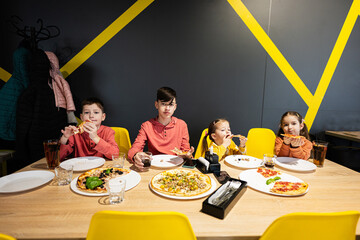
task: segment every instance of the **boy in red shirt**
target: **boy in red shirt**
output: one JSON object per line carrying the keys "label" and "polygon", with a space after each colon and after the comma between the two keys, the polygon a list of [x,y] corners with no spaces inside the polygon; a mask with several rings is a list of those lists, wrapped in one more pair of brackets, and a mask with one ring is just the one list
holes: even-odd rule
{"label": "boy in red shirt", "polygon": [[157,90],[157,98],[155,102],[155,106],[158,111],[158,116],[143,123],[136,139],[128,153],[128,158],[134,161],[135,166],[142,170],[143,164],[140,157],[146,155],[143,151],[144,147],[147,141],[149,151],[154,155],[159,154],[175,155],[172,151],[175,147],[183,151],[187,151],[186,157],[190,157],[194,150],[193,146],[190,148],[187,124],[182,120],[172,116],[177,108],[176,99],[176,92],[172,89],[168,87],[163,87]]}
{"label": "boy in red shirt", "polygon": [[106,116],[104,112],[104,106],[101,100],[94,98],[88,98],[82,102],[82,112],[79,116],[84,123],[83,128],[84,132],[77,134],[78,128],[71,125],[62,130],[63,135],[60,140],[61,144],[60,149],[60,159],[62,160],[73,152],[75,157],[96,156],[111,159],[113,154],[119,153],[119,149],[114,137],[115,131],[109,127],[101,125],[102,121],[104,121]]}

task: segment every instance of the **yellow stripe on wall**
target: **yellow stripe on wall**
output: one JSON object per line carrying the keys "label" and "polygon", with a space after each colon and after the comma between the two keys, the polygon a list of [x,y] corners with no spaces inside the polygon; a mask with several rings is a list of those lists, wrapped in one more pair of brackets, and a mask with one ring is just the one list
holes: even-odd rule
{"label": "yellow stripe on wall", "polygon": [[0,67],[0,79],[6,82],[10,79],[11,75],[11,74],[7,72],[7,71]]}
{"label": "yellow stripe on wall", "polygon": [[334,47],[315,93],[313,96],[306,86],[269,37],[261,27],[260,25],[240,0],[228,0],[229,3],[269,55],[274,61],[298,93],[303,100],[309,107],[305,117],[306,124],[310,130],[326,92],[338,63],[360,12],[360,0],[354,0]]}
{"label": "yellow stripe on wall", "polygon": [[87,60],[89,58],[104,45],[121,30],[147,7],[155,0],[138,0],[125,12],[119,17],[101,33],[84,48],[68,62],[60,69],[65,79],[68,76]]}
{"label": "yellow stripe on wall", "polygon": [[354,0],[352,5],[349,11],[339,35],[328,61],[315,93],[305,117],[305,120],[309,128],[311,128],[326,92],[334,73],[340,59],[342,55],[349,38],[360,12],[360,0]]}

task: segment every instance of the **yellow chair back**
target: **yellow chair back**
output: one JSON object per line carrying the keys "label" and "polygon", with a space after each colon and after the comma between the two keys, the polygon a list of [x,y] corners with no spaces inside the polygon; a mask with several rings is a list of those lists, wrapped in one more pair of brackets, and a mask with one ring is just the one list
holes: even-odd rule
{"label": "yellow chair back", "polygon": [[274,133],[271,129],[263,128],[253,128],[249,130],[247,138],[248,138],[247,142],[246,143],[246,155],[252,156],[261,159],[263,159],[263,154],[268,153],[274,153],[275,141],[276,137]]}
{"label": "yellow chair back", "polygon": [[206,135],[208,131],[208,128],[207,128],[203,130],[199,141],[198,145],[196,149],[195,155],[195,159],[197,159],[202,156],[205,150],[203,147],[203,139]]}
{"label": "yellow chair back", "polygon": [[17,239],[13,237],[5,234],[0,233],[0,240],[15,240]]}
{"label": "yellow chair back", "polygon": [[128,130],[126,128],[118,127],[111,127],[115,132],[115,140],[118,146],[119,146],[119,150],[127,155],[128,152],[131,147],[131,144]]}
{"label": "yellow chair back", "polygon": [[117,239],[126,240],[135,240],[139,239],[156,240],[166,240],[170,239],[175,240],[197,240],[188,219],[184,214],[175,212],[131,212],[109,211],[101,211],[94,214],[91,220],[86,240],[113,240]]}
{"label": "yellow chair back", "polygon": [[356,211],[345,211],[347,212],[324,213],[306,213],[302,212],[298,213],[293,213],[282,216],[275,220],[266,230],[261,237],[260,240],[305,240],[303,239],[310,240],[355,240],[355,235],[357,222],[359,218],[360,212]]}

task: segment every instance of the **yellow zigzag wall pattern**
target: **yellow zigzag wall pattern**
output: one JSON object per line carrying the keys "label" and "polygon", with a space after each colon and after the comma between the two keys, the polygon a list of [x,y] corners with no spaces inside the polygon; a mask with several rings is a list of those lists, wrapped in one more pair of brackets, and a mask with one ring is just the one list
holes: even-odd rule
{"label": "yellow zigzag wall pattern", "polygon": [[[266,51],[292,85],[309,108],[306,114],[305,120],[310,130],[322,101],[341,56],[357,19],[360,13],[360,0],[354,0],[334,47],[314,95],[309,90],[269,37],[245,6],[240,0],[228,0],[229,3]],[[101,33],[82,50],[60,69],[65,78],[79,67],[114,36],[155,0],[138,0],[125,12]],[[0,67],[0,78],[6,82],[12,75]]]}
{"label": "yellow zigzag wall pattern", "polygon": [[272,41],[259,24],[240,0],[228,0],[229,3],[244,22],[263,47],[280,69],[304,101],[309,107],[305,117],[305,121],[309,129],[310,130],[332,77],[348,40],[357,19],[360,12],[360,0],[354,0],[334,47],[314,95],[313,96],[303,82]]}

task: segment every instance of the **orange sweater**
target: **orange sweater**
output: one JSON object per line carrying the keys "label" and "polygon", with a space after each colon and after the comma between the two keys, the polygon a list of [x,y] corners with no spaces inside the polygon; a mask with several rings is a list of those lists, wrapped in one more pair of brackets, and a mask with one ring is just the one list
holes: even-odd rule
{"label": "orange sweater", "polygon": [[279,157],[290,157],[302,159],[307,160],[310,156],[312,148],[312,144],[309,140],[305,139],[304,138],[305,143],[302,146],[294,148],[289,145],[284,144],[282,138],[278,136],[275,141],[275,154]]}

